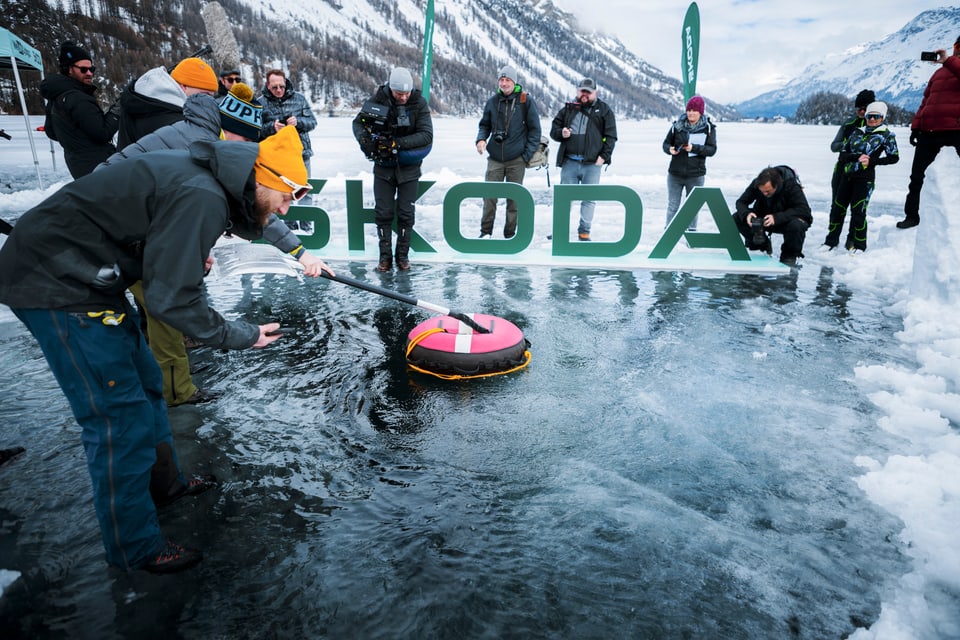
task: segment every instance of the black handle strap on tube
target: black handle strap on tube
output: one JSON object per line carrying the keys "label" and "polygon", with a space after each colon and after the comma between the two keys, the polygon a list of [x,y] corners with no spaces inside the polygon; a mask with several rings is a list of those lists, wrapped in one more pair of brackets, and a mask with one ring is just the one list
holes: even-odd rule
{"label": "black handle strap on tube", "polygon": [[0,219],[0,234],[4,234],[9,235],[13,229],[13,225],[4,220]]}
{"label": "black handle strap on tube", "polygon": [[457,319],[478,333],[491,333],[491,330],[481,326],[474,320],[463,313],[452,311],[450,309],[395,292],[381,287],[341,275],[332,276],[325,271],[321,271],[321,276],[328,279],[389,298]]}

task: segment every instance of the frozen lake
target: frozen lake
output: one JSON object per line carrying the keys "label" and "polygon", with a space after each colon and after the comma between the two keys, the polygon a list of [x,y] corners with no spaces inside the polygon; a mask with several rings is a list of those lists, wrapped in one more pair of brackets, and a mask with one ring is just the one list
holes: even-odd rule
{"label": "frozen lake", "polygon": [[[191,352],[198,382],[225,394],[217,403],[170,410],[180,460],[192,471],[217,473],[224,486],[160,513],[166,534],[206,552],[199,568],[171,577],[118,573],[104,564],[78,428],[34,341],[6,308],[0,307],[0,448],[23,445],[28,452],[0,469],[0,567],[21,573],[0,600],[0,626],[17,637],[350,638],[838,638],[866,630],[912,595],[927,603],[896,637],[960,638],[960,593],[954,580],[903,587],[921,562],[906,535],[911,520],[865,490],[863,476],[896,456],[923,454],[930,441],[883,427],[891,409],[871,397],[860,368],[915,371],[918,357],[901,340],[916,232],[897,231],[912,152],[901,129],[902,162],[881,169],[870,210],[870,250],[859,258],[817,250],[826,232],[833,128],[720,123],[717,156],[708,162],[707,186],[721,187],[729,205],[766,164],[789,164],[799,171],[815,214],[803,266],[785,276],[419,264],[407,273],[379,274],[366,261],[332,263],[343,274],[463,311],[495,314],[518,325],[532,344],[533,363],[521,373],[479,381],[447,383],[407,372],[402,351],[408,331],[428,316],[421,310],[334,283],[263,274],[211,280],[207,286],[218,310],[256,322],[276,320],[298,331],[269,349],[224,353],[205,348]],[[644,200],[644,241],[654,244],[664,223],[666,157],[659,147],[668,122],[620,122],[620,141],[603,183],[628,185]],[[438,182],[418,206],[418,230],[427,235],[439,226],[442,195],[455,183],[482,179],[485,163],[472,147],[476,122],[437,119],[435,152],[425,162],[425,178]],[[345,179],[372,180],[344,120],[322,119],[314,137],[313,177],[331,180],[317,198],[336,226],[343,217]],[[18,152],[4,156],[0,216],[11,221],[50,190],[38,191],[21,119],[0,118]],[[943,542],[923,557],[957,562],[950,511]],[[525,184],[548,212],[551,195],[542,172],[530,172]],[[957,416],[942,402],[952,440],[938,434],[942,452],[956,451]],[[46,183],[66,180],[61,158],[53,171],[46,146],[40,160]],[[600,210],[594,236],[605,234]]]}

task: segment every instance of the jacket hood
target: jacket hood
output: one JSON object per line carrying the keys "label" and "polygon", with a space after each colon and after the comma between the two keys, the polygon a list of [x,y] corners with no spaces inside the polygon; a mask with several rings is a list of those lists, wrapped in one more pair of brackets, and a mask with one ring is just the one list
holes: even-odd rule
{"label": "jacket hood", "polygon": [[66,92],[71,90],[75,90],[90,94],[95,93],[98,89],[96,85],[86,85],[81,82],[60,73],[56,73],[49,76],[42,81],[40,85],[40,92],[42,97],[47,100],[52,100]]}
{"label": "jacket hood", "polygon": [[508,94],[506,94],[498,87],[497,91],[497,95],[502,97],[509,98],[513,96],[519,96],[523,92],[523,88],[519,83],[515,83],[514,89]]}
{"label": "jacket hood", "polygon": [[198,165],[209,169],[231,199],[230,213],[231,223],[252,230],[259,236],[261,228],[254,211],[255,190],[256,186],[253,170],[253,166],[259,152],[258,143],[238,142],[227,142],[203,140],[194,142],[190,145],[189,150],[192,161]]}
{"label": "jacket hood", "polygon": [[215,98],[205,94],[194,94],[186,99],[183,106],[183,112],[184,120],[190,123],[201,127],[206,130],[220,132],[221,124],[219,106]]}
{"label": "jacket hood", "polygon": [[186,96],[180,86],[170,75],[164,67],[157,67],[148,71],[135,80],[132,86],[133,90],[140,96],[164,103],[177,108],[182,108],[186,99]]}

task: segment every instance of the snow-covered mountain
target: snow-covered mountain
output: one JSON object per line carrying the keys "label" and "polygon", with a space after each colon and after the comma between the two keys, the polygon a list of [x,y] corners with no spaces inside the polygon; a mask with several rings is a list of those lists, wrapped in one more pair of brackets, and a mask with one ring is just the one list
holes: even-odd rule
{"label": "snow-covered mountain", "polygon": [[[496,71],[506,63],[517,67],[522,86],[534,95],[543,115],[549,117],[575,94],[575,83],[586,75],[598,80],[602,96],[621,118],[674,117],[683,110],[682,82],[649,64],[612,36],[582,30],[573,15],[558,8],[551,0],[437,0],[430,106],[441,115],[478,115],[487,97],[496,90]],[[277,65],[291,72],[296,88],[309,97],[317,113],[355,110],[396,66],[408,66],[416,76],[422,72],[422,45],[427,0],[220,0],[238,44],[244,73],[254,87],[262,86],[264,70]],[[48,0],[38,3],[0,0],[0,25],[7,26],[42,52],[51,72],[55,71],[56,51],[66,38],[86,44],[98,63],[98,79],[106,102],[114,98],[128,81],[155,65],[170,65],[210,42],[201,16],[204,0],[169,0],[158,4],[133,0]],[[707,101],[713,116],[719,120],[735,116],[732,108]],[[680,30],[681,24],[662,24],[658,28]]]}
{"label": "snow-covered mountain", "polygon": [[[440,112],[456,114],[479,113],[486,98],[496,89],[495,71],[508,62],[518,69],[521,84],[535,95],[544,115],[551,114],[574,95],[574,83],[584,76],[594,77],[601,86],[602,98],[611,104],[618,115],[633,118],[674,116],[683,110],[681,81],[648,64],[612,36],[581,31],[573,15],[561,10],[550,0],[436,0],[436,24],[433,38],[434,62],[431,87],[432,107]],[[374,80],[383,81],[389,68],[398,62],[398,50],[421,52],[426,0],[302,0],[284,5],[281,10],[272,0],[239,0],[257,13],[302,26],[305,32],[315,30],[325,36],[356,44],[356,54],[368,68],[383,69]],[[356,86],[330,87],[326,94],[311,96],[321,103],[335,93],[354,105],[366,97],[367,87],[356,93]],[[730,108],[711,104],[717,116],[732,116]],[[412,70],[418,75],[421,66],[418,59]]]}
{"label": "snow-covered mountain", "polygon": [[960,7],[947,7],[924,11],[898,31],[878,41],[861,44],[842,52],[829,55],[821,61],[807,67],[781,89],[765,93],[733,106],[745,117],[793,116],[799,103],[812,94],[823,91],[853,96],[862,89],[873,89],[880,99],[914,112],[919,106],[924,89],[931,75],[940,66],[920,60],[920,52],[943,48],[951,52],[951,46],[960,32]]}

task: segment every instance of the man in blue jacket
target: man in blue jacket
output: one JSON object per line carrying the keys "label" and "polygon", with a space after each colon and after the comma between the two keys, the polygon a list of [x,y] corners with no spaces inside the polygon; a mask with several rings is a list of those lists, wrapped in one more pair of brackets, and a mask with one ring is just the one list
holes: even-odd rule
{"label": "man in blue jacket", "polygon": [[[516,82],[517,73],[514,67],[508,65],[500,69],[498,76],[498,91],[486,103],[479,125],[476,147],[479,154],[488,153],[488,158],[485,180],[489,182],[508,182],[522,184],[525,174],[526,164],[537,150],[541,137],[540,117],[534,99]],[[496,216],[497,198],[486,198],[484,202],[480,238],[491,237]],[[507,198],[504,237],[511,238],[516,234],[518,208],[515,201]]]}
{"label": "man in blue jacket", "polygon": [[241,320],[227,320],[209,306],[203,287],[206,258],[225,229],[243,238],[258,238],[271,213],[285,214],[292,201],[309,191],[298,138],[292,128],[261,144],[196,141],[188,151],[155,151],[117,163],[72,182],[21,216],[0,251],[0,298],[34,335],[80,426],[93,488],[93,499],[108,562],[122,569],[169,573],[192,566],[203,558],[199,551],[183,547],[162,537],[150,485],[157,443],[166,443],[178,468],[163,395],[161,374],[123,292],[133,283],[142,279],[145,300],[154,316],[210,346],[227,349],[262,348],[273,342],[279,323],[254,324]]}

